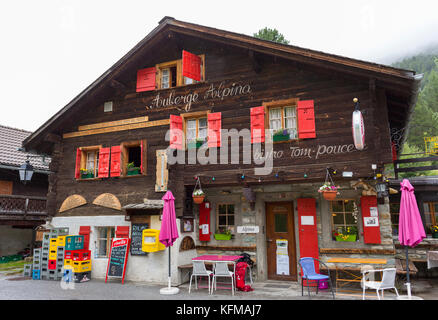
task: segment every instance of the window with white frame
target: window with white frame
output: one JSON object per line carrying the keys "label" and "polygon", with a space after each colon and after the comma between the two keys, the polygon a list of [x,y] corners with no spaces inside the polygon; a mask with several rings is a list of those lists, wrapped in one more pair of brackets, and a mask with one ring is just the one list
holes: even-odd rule
{"label": "window with white frame", "polygon": [[108,257],[109,255],[112,240],[115,236],[115,227],[97,227],[97,249],[96,247],[98,257]]}
{"label": "window with white frame", "polygon": [[296,106],[292,105],[287,105],[285,106],[280,106],[270,107],[268,112],[269,122],[269,129],[271,130],[271,134],[274,135],[279,134],[288,136],[288,139],[297,139],[298,137],[297,123]]}

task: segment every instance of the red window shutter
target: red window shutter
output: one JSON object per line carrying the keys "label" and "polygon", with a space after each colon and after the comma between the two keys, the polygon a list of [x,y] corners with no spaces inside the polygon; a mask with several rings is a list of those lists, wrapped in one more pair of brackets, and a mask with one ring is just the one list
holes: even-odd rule
{"label": "red window shutter", "polygon": [[114,146],[112,147],[111,148],[111,162],[110,173],[111,177],[117,177],[121,175],[121,147],[119,146]]}
{"label": "red window shutter", "polygon": [[201,81],[201,65],[202,61],[201,58],[196,55],[191,53],[184,50],[183,49],[182,58],[182,68],[183,70],[182,75],[189,78],[197,81]]}
{"label": "red window shutter", "polygon": [[117,226],[116,228],[116,232],[115,234],[116,238],[129,238],[129,226]]}
{"label": "red window shutter", "polygon": [[83,249],[88,250],[89,248],[89,241],[91,229],[90,226],[80,226],[79,233],[79,235],[83,235],[84,237],[84,245]]}
{"label": "red window shutter", "polygon": [[147,91],[155,90],[156,82],[156,71],[155,67],[152,67],[143,69],[137,71],[137,85],[136,92],[140,92]]}
{"label": "red window shutter", "polygon": [[218,113],[210,113],[207,115],[208,127],[208,147],[220,147],[221,145],[221,112],[216,112]]}
{"label": "red window shutter", "polygon": [[250,109],[251,127],[251,143],[261,143],[265,142],[265,108],[262,106],[258,107],[254,107]]}
{"label": "red window shutter", "polygon": [[183,138],[182,118],[182,116],[170,115],[170,148],[182,150]]}
{"label": "red window shutter", "polygon": [[[313,198],[301,198],[297,200],[297,205],[299,228],[299,240],[300,254],[301,258],[306,257],[311,257],[319,260],[318,236],[317,231],[316,208],[316,200]],[[315,262],[315,268],[318,273],[319,264]],[[303,221],[306,221],[306,224],[302,224]],[[313,220],[313,224],[311,223]]]}
{"label": "red window shutter", "polygon": [[109,147],[107,148],[101,148],[99,152],[99,159],[98,174],[98,178],[105,178],[109,177],[109,165],[110,149]]}
{"label": "red window shutter", "polygon": [[298,131],[299,139],[316,138],[315,119],[314,108],[314,100],[307,100],[305,101],[298,101],[297,111],[298,123]]}
{"label": "red window shutter", "polygon": [[[361,200],[361,208],[363,220],[364,243],[373,244],[380,244],[381,242],[379,221],[377,205],[377,196],[362,196],[360,202]],[[371,215],[371,208],[376,208],[372,211],[378,215]],[[371,221],[373,225],[369,225]]]}
{"label": "red window shutter", "polygon": [[204,202],[199,205],[199,239],[201,241],[210,241],[210,213],[211,207],[210,203],[206,202]]}
{"label": "red window shutter", "polygon": [[75,177],[76,179],[80,179],[81,174],[80,171],[81,158],[82,152],[80,149],[81,148],[77,148],[76,158],[75,173]]}

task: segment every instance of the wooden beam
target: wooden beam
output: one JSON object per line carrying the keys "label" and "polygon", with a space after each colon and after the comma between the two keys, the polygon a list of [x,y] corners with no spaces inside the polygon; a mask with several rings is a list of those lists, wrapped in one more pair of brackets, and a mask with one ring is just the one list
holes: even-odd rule
{"label": "wooden beam", "polygon": [[170,121],[169,119],[164,119],[162,120],[150,121],[119,126],[86,130],[68,133],[63,134],[63,138],[65,139],[83,136],[98,134],[102,134],[111,132],[115,132],[129,130],[152,127],[157,126],[169,125]]}
{"label": "wooden beam", "polygon": [[112,88],[125,90],[127,87],[126,85],[117,80],[113,79],[111,80],[110,81],[110,85]]}
{"label": "wooden beam", "polygon": [[107,122],[98,123],[80,126],[78,128],[79,131],[86,130],[102,128],[117,126],[135,123],[145,122],[148,121],[148,116],[142,116],[144,117],[139,117],[120,120]]}

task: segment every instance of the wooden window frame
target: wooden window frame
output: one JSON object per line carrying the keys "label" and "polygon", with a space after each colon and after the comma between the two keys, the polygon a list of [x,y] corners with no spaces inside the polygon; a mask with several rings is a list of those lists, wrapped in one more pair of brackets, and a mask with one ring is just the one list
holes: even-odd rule
{"label": "wooden window frame", "polygon": [[[289,99],[279,100],[267,102],[263,102],[262,106],[263,105],[265,109],[265,128],[271,130],[270,125],[270,110],[272,109],[281,108],[281,128],[285,129],[285,113],[284,109],[287,107],[295,107],[296,121],[297,139],[290,139],[286,141],[277,141],[272,143],[281,143],[293,141],[298,140],[299,133],[298,128],[298,112],[297,110],[299,98],[291,98]],[[273,133],[270,131],[271,140],[273,137]]]}
{"label": "wooden window frame", "polygon": [[98,176],[98,160],[97,162],[98,155],[102,147],[102,145],[97,145],[93,146],[90,146],[78,147],[81,152],[81,156],[80,169],[85,168],[86,168],[87,162],[87,154],[90,152],[96,152],[96,155],[94,161],[94,178],[87,178],[85,179],[80,177],[80,178],[76,180],[84,180],[99,179]]}
{"label": "wooden window frame", "polygon": [[[142,140],[135,140],[131,141],[123,142],[120,144],[121,154],[121,169],[122,167],[121,177],[125,178],[127,177],[131,178],[132,177],[137,177],[147,175],[147,144],[145,139],[140,139]],[[144,144],[143,155],[143,163],[140,165],[143,165],[143,170],[140,174],[128,176],[127,173],[127,167],[126,167],[129,162],[129,157],[128,148],[133,147],[138,147],[138,145],[141,149],[141,147],[142,142]]]}
{"label": "wooden window frame", "polygon": [[[225,227],[231,229],[231,233],[235,231],[236,221],[236,204],[234,203],[218,203],[216,207],[216,230],[217,230],[221,227],[223,227],[223,225],[219,225],[219,217],[225,215],[219,213],[219,207],[224,205],[227,206],[227,213],[225,214],[227,223]],[[234,218],[234,223],[233,225],[229,225],[228,222],[228,216],[232,215],[228,213],[228,206],[230,206],[230,205],[234,206],[234,213],[232,214]]]}
{"label": "wooden window frame", "polygon": [[[438,201],[424,201],[423,204],[423,208],[425,203],[426,204],[427,204],[429,208],[429,212],[424,212],[424,216],[429,215],[430,217],[430,225],[426,225],[424,229],[425,229],[426,234],[432,234],[431,229],[430,231],[430,226],[438,224],[438,222],[435,216],[436,213],[437,215],[437,212],[435,212],[435,205],[438,205]],[[427,220],[426,217],[425,218],[425,220]]]}
{"label": "wooden window frame", "polygon": [[206,118],[207,120],[207,137],[205,138],[208,138],[208,114],[210,113],[210,109],[206,111],[201,111],[188,113],[180,114],[182,121],[183,131],[184,135],[183,140],[183,144],[182,146],[183,150],[187,150],[187,120],[191,120],[195,119],[197,120],[196,127],[196,137],[198,137],[199,119],[202,118]]}
{"label": "wooden window frame", "polygon": [[[109,258],[109,254],[111,246],[112,240],[115,236],[116,227],[114,226],[98,226],[95,228],[97,228],[96,232],[97,236],[96,240],[97,242],[97,246],[96,251],[97,249],[97,255],[96,253],[97,258]],[[106,248],[106,254],[105,256],[101,255],[99,255],[100,243],[101,240],[105,240],[107,241]],[[100,230],[106,228],[106,238],[101,238],[100,235]],[[111,237],[111,229],[113,229],[114,235],[114,237]]]}
{"label": "wooden window frame", "polygon": [[[195,81],[194,79],[192,84],[186,84],[182,75],[182,59],[164,62],[156,65],[156,86],[157,90],[165,90],[177,87],[186,86],[206,81],[205,80],[205,54],[198,55],[201,59],[201,81]],[[176,87],[169,86],[169,88],[161,88],[161,84],[162,70],[171,68],[176,67]],[[172,83],[172,79],[170,79],[170,84]]]}
{"label": "wooden window frame", "polygon": [[[350,198],[344,198],[340,199],[336,199],[331,201],[327,201],[329,202],[329,210],[331,222],[331,227],[332,237],[333,239],[333,233],[335,230],[335,225],[333,219],[333,213],[334,213],[332,209],[333,202],[343,201],[343,209],[344,211],[340,212],[334,212],[338,214],[343,214],[343,220],[344,222],[343,227],[354,226],[351,224],[346,224],[345,219],[345,215],[346,213],[350,213],[350,211],[345,211],[345,203],[346,200],[355,202],[357,200]],[[357,229],[358,233],[357,234],[357,240],[359,240],[359,233],[360,235],[359,228],[359,217],[356,225],[354,225]],[[353,212],[352,210],[351,213]]]}

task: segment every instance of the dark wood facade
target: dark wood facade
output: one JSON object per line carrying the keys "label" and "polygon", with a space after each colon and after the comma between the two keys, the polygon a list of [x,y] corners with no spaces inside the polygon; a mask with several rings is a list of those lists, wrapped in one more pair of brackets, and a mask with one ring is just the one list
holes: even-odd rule
{"label": "dark wood facade", "polygon": [[[418,82],[414,73],[299,48],[272,43],[245,36],[182,22],[167,18],[132,50],[24,142],[26,149],[52,155],[48,210],[54,216],[66,198],[73,194],[81,194],[90,204],[99,194],[112,193],[120,200],[121,204],[142,203],[144,199],[160,199],[164,193],[155,191],[156,151],[166,149],[169,144],[164,138],[169,126],[169,116],[199,111],[222,112],[222,129],[250,129],[250,108],[274,101],[291,99],[314,100],[316,138],[295,140],[285,143],[274,144],[275,157],[273,174],[261,177],[263,183],[294,183],[310,181],[324,181],[327,166],[338,171],[353,171],[355,178],[373,176],[372,164],[377,164],[380,171],[385,163],[392,162],[390,129],[404,127],[415,99]],[[136,140],[146,140],[146,173],[138,176],[83,180],[75,179],[76,148],[87,146],[109,147]],[[176,203],[177,215],[183,215],[186,192],[195,185],[195,176],[200,176],[203,185],[210,186],[256,184],[260,183],[253,173],[254,164],[242,164],[242,153],[239,164],[179,165],[169,166],[168,189],[177,195]],[[181,58],[182,49],[205,56],[205,81],[190,85],[136,93],[136,70]],[[96,134],[86,134],[78,129],[82,126],[130,119],[147,116],[150,126],[134,129],[112,131]],[[352,148],[351,117],[354,97],[359,99],[366,128],[366,149],[360,152]],[[190,110],[184,110],[184,104],[148,109],[159,94],[162,99],[196,94],[199,98],[191,104]],[[102,207],[86,205],[69,210],[62,215],[80,215],[121,214]],[[233,88],[246,87],[241,93],[221,98],[225,88]],[[105,101],[113,101],[113,112],[104,112]],[[244,181],[240,178],[243,173],[248,177]],[[213,98],[211,88],[219,96]]]}

